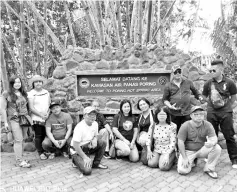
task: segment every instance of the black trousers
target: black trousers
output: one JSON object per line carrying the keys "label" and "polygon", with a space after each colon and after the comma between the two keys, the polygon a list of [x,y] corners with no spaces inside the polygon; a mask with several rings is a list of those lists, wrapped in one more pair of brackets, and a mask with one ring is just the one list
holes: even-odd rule
{"label": "black trousers", "polygon": [[218,136],[219,128],[220,128],[226,140],[227,149],[229,156],[229,157],[232,162],[235,160],[237,160],[237,144],[235,141],[234,136],[235,134],[233,126],[233,113],[231,112],[220,112],[216,113],[208,113],[207,115],[207,119],[213,126],[215,130],[217,136]]}
{"label": "black trousers", "polygon": [[191,119],[190,116],[191,115],[181,116],[177,116],[171,115],[171,121],[177,125],[177,134],[182,124],[187,121]]}
{"label": "black trousers", "polygon": [[35,146],[37,150],[37,151],[39,154],[40,156],[44,151],[44,149],[42,147],[42,143],[46,135],[46,129],[44,125],[35,124],[34,123],[33,128],[35,132]]}

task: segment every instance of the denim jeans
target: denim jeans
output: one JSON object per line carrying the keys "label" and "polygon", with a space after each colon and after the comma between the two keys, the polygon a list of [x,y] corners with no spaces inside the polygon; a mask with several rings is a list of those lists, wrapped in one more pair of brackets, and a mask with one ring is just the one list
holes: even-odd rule
{"label": "denim jeans", "polygon": [[[95,156],[93,162],[94,167],[95,166],[98,166],[100,164],[101,160],[103,157],[105,151],[106,145],[106,141],[102,139],[103,138],[99,135],[97,138],[97,147],[93,149],[89,149],[88,146],[89,145],[81,146],[81,147],[84,152],[87,155],[93,154],[94,152]],[[90,175],[92,171],[92,167],[88,168],[85,167],[83,158],[81,157],[76,153],[77,154],[72,155],[72,162],[77,166],[81,173],[83,173],[85,175]]]}
{"label": "denim jeans", "polygon": [[11,128],[12,128],[12,132],[14,140],[14,146],[13,146],[16,159],[17,160],[21,161],[22,159],[23,161],[23,141],[26,136],[28,127],[21,127],[19,124],[19,122],[12,120],[10,120]]}
{"label": "denim jeans", "polygon": [[44,149],[42,147],[42,143],[46,135],[46,130],[45,126],[37,124],[35,124],[34,123],[33,128],[35,132],[35,146],[37,150],[37,151],[39,154],[40,156],[44,151]]}
{"label": "denim jeans", "polygon": [[47,136],[46,136],[43,142],[42,141],[42,146],[45,151],[52,153],[56,153],[67,152],[68,154],[68,148],[70,145],[72,137],[69,137],[65,144],[62,148],[57,148]]}
{"label": "denim jeans", "polygon": [[207,115],[207,119],[213,126],[215,130],[217,137],[218,135],[219,129],[219,125],[226,141],[227,149],[229,156],[229,157],[232,162],[235,160],[237,160],[237,144],[235,141],[234,136],[235,134],[233,126],[233,113],[229,112],[222,112],[218,113],[208,113]]}

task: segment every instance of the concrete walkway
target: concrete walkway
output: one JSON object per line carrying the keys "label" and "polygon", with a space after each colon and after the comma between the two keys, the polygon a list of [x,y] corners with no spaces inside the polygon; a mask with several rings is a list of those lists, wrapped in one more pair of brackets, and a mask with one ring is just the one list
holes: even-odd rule
{"label": "concrete walkway", "polygon": [[223,150],[217,169],[219,179],[215,180],[210,178],[205,174],[203,172],[204,161],[199,159],[197,167],[195,167],[189,175],[185,176],[178,175],[175,166],[168,172],[162,172],[158,169],[153,169],[143,166],[141,162],[137,163],[132,163],[122,160],[111,160],[103,159],[103,163],[108,165],[110,169],[102,170],[94,169],[91,176],[85,176],[81,177],[77,169],[71,167],[71,160],[63,157],[57,157],[53,160],[39,160],[37,153],[24,153],[25,157],[31,162],[32,167],[28,169],[15,166],[14,155],[13,153],[1,153],[1,183],[0,192],[79,192],[90,191],[103,192],[107,191],[112,192],[117,192],[121,191],[125,192],[129,191],[144,192],[149,191],[170,192],[168,191],[177,192],[233,192],[237,191],[237,170],[232,169],[228,156],[227,151]]}

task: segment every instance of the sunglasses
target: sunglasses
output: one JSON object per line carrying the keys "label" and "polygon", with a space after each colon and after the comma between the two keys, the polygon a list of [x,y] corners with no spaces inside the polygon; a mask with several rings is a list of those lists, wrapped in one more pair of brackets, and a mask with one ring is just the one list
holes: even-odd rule
{"label": "sunglasses", "polygon": [[214,68],[213,70],[209,70],[210,73],[216,73],[216,70]]}
{"label": "sunglasses", "polygon": [[179,74],[181,74],[182,70],[181,72],[181,69],[176,69],[178,70],[174,71],[174,75]]}

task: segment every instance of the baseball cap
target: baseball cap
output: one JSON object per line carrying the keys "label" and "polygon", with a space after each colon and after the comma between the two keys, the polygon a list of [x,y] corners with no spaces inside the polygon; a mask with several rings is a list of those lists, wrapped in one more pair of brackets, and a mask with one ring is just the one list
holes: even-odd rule
{"label": "baseball cap", "polygon": [[190,114],[198,110],[204,111],[204,109],[200,106],[193,106],[190,111]]}
{"label": "baseball cap", "polygon": [[59,102],[54,101],[52,102],[51,103],[49,107],[50,109],[54,106],[58,105],[61,106]]}
{"label": "baseball cap", "polygon": [[95,108],[90,106],[89,106],[85,108],[83,112],[84,114],[88,114],[92,112],[93,112],[97,113]]}
{"label": "baseball cap", "polygon": [[171,70],[173,71],[171,72],[175,72],[177,69],[181,69],[180,65],[174,65],[175,66],[172,66]]}

